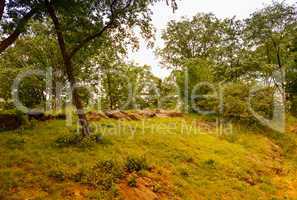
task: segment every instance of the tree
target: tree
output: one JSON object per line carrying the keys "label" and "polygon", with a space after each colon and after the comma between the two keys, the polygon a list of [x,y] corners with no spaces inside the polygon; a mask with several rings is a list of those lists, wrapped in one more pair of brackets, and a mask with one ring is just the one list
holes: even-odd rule
{"label": "tree", "polygon": [[[246,20],[246,27],[244,31],[247,47],[251,50],[248,52],[252,55],[253,62],[255,62],[259,67],[258,71],[262,71],[263,73],[268,79],[273,80],[273,83],[278,90],[282,93],[283,101],[284,103],[286,99],[285,89],[286,85],[284,80],[286,72],[290,66],[290,46],[292,46],[292,37],[296,34],[295,30],[297,17],[297,11],[295,6],[288,5],[283,2],[281,3],[273,2],[273,4],[268,6],[263,9],[252,14],[251,18]],[[275,71],[281,72],[281,80],[277,80],[271,73]]]}
{"label": "tree", "polygon": [[166,30],[162,33],[162,38],[165,42],[165,47],[158,50],[158,53],[161,57],[164,63],[169,65],[174,68],[181,67],[182,63],[187,59],[198,58],[206,58],[211,57],[215,54],[219,44],[221,31],[220,32],[221,21],[212,14],[198,14],[191,20],[185,19],[185,18],[178,22],[174,21],[169,22]]}
{"label": "tree", "polygon": [[[27,0],[11,0],[6,4],[5,0],[1,0],[0,4],[0,8],[1,32],[1,38],[2,40],[0,44],[0,53],[4,52],[4,51],[16,41],[22,33],[26,32],[26,27],[28,23],[31,19],[41,19],[44,9],[44,4],[42,0],[33,1]],[[4,12],[6,9],[6,13]]]}
{"label": "tree", "polygon": [[83,105],[75,88],[77,83],[73,62],[77,53],[82,50],[83,52],[90,47],[90,42],[100,42],[110,29],[116,29],[123,32],[125,34],[115,34],[114,38],[125,36],[129,36],[128,29],[136,25],[139,25],[144,36],[149,38],[152,37],[152,29],[150,23],[150,11],[148,5],[154,1],[146,0],[141,0],[137,1],[129,0],[123,0],[87,1],[61,1],[61,2],[45,0],[48,13],[52,20],[63,59],[66,72],[72,91],[74,102],[82,129],[82,135],[87,137],[90,133],[88,123],[84,112]]}
{"label": "tree", "polygon": [[[6,100],[11,100],[11,88],[14,80],[19,73],[28,71],[29,70],[45,70],[52,69],[52,80],[53,92],[52,90],[53,100],[57,100],[56,95],[56,86],[57,82],[66,81],[62,73],[60,73],[63,69],[61,60],[62,61],[55,39],[49,31],[49,21],[45,21],[41,23],[37,21],[33,21],[28,24],[30,27],[30,32],[19,38],[13,46],[5,51],[0,58],[0,79],[3,84],[0,85],[1,92],[0,96]],[[19,94],[24,97],[20,99],[32,109],[31,105],[37,105],[34,102],[40,101],[42,99],[44,100],[44,94],[48,94],[49,91],[46,91],[44,86],[45,82],[44,77],[40,77],[38,82],[36,77],[28,78],[20,83],[23,87],[19,88]],[[34,90],[34,86],[40,94],[30,96],[29,90]],[[53,101],[51,107],[55,108],[55,101]],[[37,96],[42,97],[42,98],[36,98]],[[30,79],[31,80],[31,86],[30,87]]]}
{"label": "tree", "polygon": [[[26,26],[28,22],[31,18],[42,20],[48,15],[52,20],[54,29],[56,33],[57,39],[64,63],[66,75],[72,89],[73,102],[76,108],[80,123],[82,127],[82,136],[88,136],[90,132],[84,111],[82,102],[79,97],[76,87],[77,83],[76,72],[79,72],[79,68],[73,64],[77,57],[77,53],[82,54],[97,46],[103,41],[106,35],[112,35],[116,42],[122,41],[128,36],[133,36],[130,30],[134,25],[139,25],[142,31],[143,36],[148,38],[152,37],[152,28],[150,24],[150,19],[151,12],[149,8],[150,4],[156,2],[152,0],[112,0],[96,1],[92,0],[88,1],[67,0],[63,1],[45,0],[36,1],[18,0],[10,2],[7,6],[8,13],[3,25],[4,34],[14,29],[10,35],[0,43],[0,52],[2,52],[13,43],[14,43],[21,33],[25,32]],[[172,0],[170,5],[176,10],[176,2]],[[108,31],[112,29],[117,30],[113,33]],[[169,4],[168,0],[165,1]]]}

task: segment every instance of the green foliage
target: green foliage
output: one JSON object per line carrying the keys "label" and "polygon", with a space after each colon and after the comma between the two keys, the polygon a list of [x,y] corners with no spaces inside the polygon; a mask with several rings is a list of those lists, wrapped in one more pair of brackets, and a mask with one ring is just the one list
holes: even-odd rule
{"label": "green foliage", "polygon": [[131,187],[137,187],[137,178],[135,176],[131,176],[128,181],[128,185]]}
{"label": "green foliage", "polygon": [[215,160],[211,159],[207,160],[204,162],[204,164],[205,166],[210,169],[215,169],[216,167],[215,168],[216,163]]}
{"label": "green foliage", "polygon": [[[253,97],[250,93],[251,88],[245,85],[241,84],[233,84],[225,87],[224,92],[224,104],[225,102],[223,116],[228,119],[232,119],[238,121],[249,123],[255,122],[256,120],[248,108],[252,109],[260,115],[269,119],[272,117],[273,103],[273,95],[274,89],[270,88],[263,89],[257,92],[256,92]],[[251,99],[250,106],[248,99],[250,95]]]}
{"label": "green foliage", "polygon": [[[273,2],[272,4],[252,14],[250,18],[240,21],[234,18],[219,19],[212,14],[198,14],[191,19],[184,18],[179,21],[172,21],[168,23],[168,27],[163,33],[162,38],[165,42],[165,47],[157,51],[166,65],[173,69],[173,74],[181,91],[179,95],[184,102],[184,108],[189,111],[198,111],[194,108],[200,107],[204,111],[214,110],[218,105],[216,98],[219,91],[219,85],[226,85],[227,89],[224,96],[226,104],[224,114],[228,118],[235,118],[245,121],[245,119],[250,120],[250,115],[247,110],[247,101],[249,89],[252,83],[282,90],[283,87],[289,94],[282,93],[282,99],[286,96],[291,102],[287,107],[294,111],[294,100],[296,84],[296,49],[294,43],[296,39],[295,33],[297,28],[296,24],[297,14],[296,6],[286,4],[286,2]],[[271,95],[266,98],[270,91],[261,91],[253,101],[253,108],[259,111],[262,116],[271,117],[271,109],[267,108],[271,105]],[[205,82],[216,88],[214,92],[208,87],[200,87]],[[201,95],[214,95],[214,98],[203,99]],[[227,86],[240,81],[242,86]],[[286,82],[283,81],[284,77],[284,73],[287,73]],[[195,99],[195,96],[201,96]],[[192,100],[193,95],[195,100]]]}
{"label": "green foliage", "polygon": [[73,147],[88,148],[93,146],[97,143],[100,143],[101,141],[101,136],[99,135],[91,135],[87,137],[84,137],[78,134],[72,134],[70,135],[65,135],[60,137],[55,140],[55,146],[63,148],[66,147]]}
{"label": "green foliage", "polygon": [[132,172],[138,172],[142,170],[146,170],[149,169],[148,163],[147,162],[145,158],[143,157],[128,157],[125,165],[127,170],[131,173]]}
{"label": "green foliage", "polygon": [[[251,93],[252,87],[254,85],[249,85],[242,83],[236,82],[238,83],[231,83],[224,85],[220,86],[222,90],[221,99],[217,95],[210,98],[212,96],[208,96],[208,98],[198,98],[191,104],[194,112],[213,112],[213,115],[219,116],[222,119],[229,120],[235,122],[240,122],[247,125],[251,125],[253,124],[257,125],[257,121],[253,114],[251,110],[255,111],[258,114],[268,119],[271,119],[274,106],[273,101],[274,96],[273,95],[275,91],[272,87],[264,88],[254,93]],[[217,91],[207,90],[208,88],[206,86],[206,90],[198,92],[198,94],[208,95],[212,95]]]}
{"label": "green foliage", "polygon": [[109,190],[113,188],[113,184],[119,180],[123,175],[122,167],[118,165],[118,164],[111,160],[106,160],[108,161],[99,161],[91,170],[87,176],[86,181],[87,179],[87,183],[92,185],[96,187],[100,187],[104,190]]}
{"label": "green foliage", "polygon": [[181,168],[183,169],[180,169],[180,175],[183,177],[189,177],[190,175],[188,171],[189,170],[185,168]]}

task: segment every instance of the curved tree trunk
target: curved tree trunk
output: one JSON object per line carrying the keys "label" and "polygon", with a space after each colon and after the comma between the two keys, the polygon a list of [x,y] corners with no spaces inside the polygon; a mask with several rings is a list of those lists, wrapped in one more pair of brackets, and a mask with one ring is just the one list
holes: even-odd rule
{"label": "curved tree trunk", "polygon": [[61,30],[59,21],[57,17],[53,6],[48,2],[47,3],[48,11],[51,18],[53,22],[57,36],[58,41],[59,45],[62,55],[66,72],[72,91],[73,103],[76,108],[78,117],[79,117],[79,122],[81,126],[81,133],[83,137],[86,137],[90,135],[90,131],[88,122],[84,111],[84,107],[77,90],[76,85],[76,81],[75,77],[73,73],[73,65],[70,57],[66,49],[66,47],[63,35]]}

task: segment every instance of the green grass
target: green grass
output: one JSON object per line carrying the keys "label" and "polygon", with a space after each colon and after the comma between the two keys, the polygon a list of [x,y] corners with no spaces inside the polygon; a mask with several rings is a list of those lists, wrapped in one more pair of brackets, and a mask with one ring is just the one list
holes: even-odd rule
{"label": "green grass", "polygon": [[[296,137],[291,133],[280,135],[271,131],[257,132],[235,127],[232,134],[224,136],[217,136],[215,130],[208,132],[200,130],[196,125],[195,119],[204,120],[200,117],[192,115],[184,118],[156,118],[143,121],[122,121],[104,120],[93,124],[93,128],[97,127],[97,133],[102,133],[104,140],[100,143],[79,146],[75,145],[63,146],[57,144],[60,138],[69,137],[75,133],[75,127],[65,127],[65,121],[54,121],[38,123],[35,128],[18,131],[4,132],[0,134],[0,199],[120,199],[123,192],[121,185],[127,185],[128,190],[133,190],[135,186],[141,188],[142,181],[148,182],[148,190],[165,199],[183,199],[187,200],[210,199],[294,199],[295,195],[294,191],[297,184],[296,177],[296,163],[292,148],[296,143]],[[294,119],[290,119],[291,124],[295,123]]]}

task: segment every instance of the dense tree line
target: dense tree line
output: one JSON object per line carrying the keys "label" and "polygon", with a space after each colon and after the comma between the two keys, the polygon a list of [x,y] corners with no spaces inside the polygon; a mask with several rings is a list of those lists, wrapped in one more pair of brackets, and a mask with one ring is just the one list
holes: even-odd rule
{"label": "dense tree line", "polygon": [[[213,85],[223,85],[224,109],[223,114],[232,118],[249,118],[248,104],[246,104],[249,94],[253,87],[264,87],[259,91],[255,107],[266,115],[271,115],[272,103],[272,95],[274,92],[282,96],[279,100],[279,104],[286,104],[287,111],[296,112],[296,95],[295,91],[296,77],[296,43],[297,11],[295,5],[288,5],[284,2],[280,3],[275,2],[251,14],[250,18],[243,20],[238,20],[235,18],[220,19],[212,14],[198,14],[191,19],[183,19],[179,21],[171,21],[166,30],[164,30],[162,37],[165,42],[165,47],[158,50],[158,54],[162,57],[164,65],[172,69],[176,76],[180,87],[183,87],[186,77],[189,82],[188,88],[184,88],[187,94],[189,93],[185,106],[192,110],[216,110],[218,106],[218,101],[213,99],[204,99],[200,97],[193,100],[193,95],[204,94],[209,95],[214,93],[213,89],[206,86],[195,88],[200,82],[207,82]],[[184,90],[181,95],[185,95]],[[266,91],[266,95],[262,93]]]}

